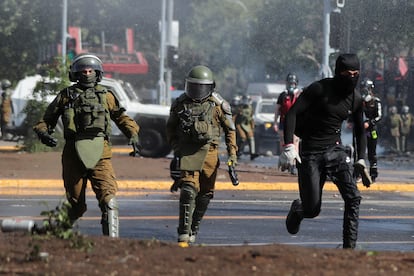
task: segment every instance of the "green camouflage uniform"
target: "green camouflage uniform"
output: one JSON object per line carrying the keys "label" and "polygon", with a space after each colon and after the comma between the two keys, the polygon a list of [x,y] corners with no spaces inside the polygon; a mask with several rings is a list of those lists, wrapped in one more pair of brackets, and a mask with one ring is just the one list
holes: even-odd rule
{"label": "green camouflage uniform", "polygon": [[[127,138],[138,135],[139,127],[135,121],[124,113],[125,109],[121,108],[113,93],[98,85],[92,88],[85,89],[78,85],[74,85],[61,91],[48,107],[42,119],[33,128],[36,133],[47,132],[55,128],[59,117],[63,119],[65,143],[62,155],[63,178],[66,196],[72,207],[69,214],[72,221],[74,221],[83,215],[87,208],[86,204],[85,193],[88,178],[99,203],[103,216],[102,226],[104,234],[108,234],[108,229],[105,229],[104,221],[108,205],[115,196],[117,191],[117,185],[111,159],[112,155],[111,144],[109,139],[111,131],[110,120],[114,121]],[[92,98],[91,102],[82,103],[82,98]],[[118,206],[113,206],[117,211]]]}
{"label": "green camouflage uniform", "polygon": [[229,104],[220,97],[217,93],[214,93],[202,102],[195,102],[185,94],[183,94],[175,100],[171,107],[170,116],[167,123],[167,138],[174,151],[175,156],[180,156],[180,164],[181,176],[179,181],[181,189],[180,204],[180,216],[178,230],[179,235],[195,236],[198,230],[201,220],[214,193],[215,182],[219,165],[219,145],[221,138],[221,130],[224,130],[224,135],[228,156],[235,156],[237,151],[235,131],[234,124],[231,115],[231,110]]}
{"label": "green camouflage uniform", "polygon": [[401,116],[402,121],[401,128],[401,148],[402,152],[407,152],[408,149],[407,144],[408,138],[410,134],[411,128],[412,127],[414,123],[414,119],[412,114],[410,113],[402,113]]}
{"label": "green camouflage uniform", "polygon": [[11,95],[12,91],[9,87],[2,92],[1,107],[0,105],[1,113],[1,126],[0,126],[3,133],[3,135],[5,135],[7,127],[8,126],[10,125],[12,112],[12,106]]}

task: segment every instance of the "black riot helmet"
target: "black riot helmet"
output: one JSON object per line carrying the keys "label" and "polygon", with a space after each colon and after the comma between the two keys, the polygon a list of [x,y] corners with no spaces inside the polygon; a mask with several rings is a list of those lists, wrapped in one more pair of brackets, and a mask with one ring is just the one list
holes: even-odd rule
{"label": "black riot helmet", "polygon": [[361,82],[360,84],[360,88],[363,89],[365,88],[366,89],[369,91],[372,91],[374,87],[374,85],[373,81],[368,78],[364,78]]}
{"label": "black riot helmet", "polygon": [[373,91],[374,85],[373,81],[368,78],[365,78],[361,81],[360,86],[360,91],[361,95],[366,102],[368,102],[372,100],[373,98]]}
{"label": "black riot helmet", "polygon": [[242,99],[240,95],[235,95],[232,99],[231,105],[235,107],[236,106],[240,105],[241,101],[241,99]]}
{"label": "black riot helmet", "polygon": [[289,73],[286,78],[286,89],[287,89],[289,93],[293,93],[295,89],[296,89],[299,82],[298,77],[293,73]]}
{"label": "black riot helmet", "polygon": [[251,105],[252,101],[251,97],[249,95],[245,94],[246,95],[243,95],[241,99],[241,103],[245,106]]}
{"label": "black riot helmet", "polygon": [[3,79],[1,82],[1,86],[3,90],[7,89],[7,88],[11,87],[11,82],[7,79]]}
{"label": "black riot helmet", "polygon": [[81,54],[74,58],[74,59],[71,66],[70,67],[69,77],[70,81],[75,82],[79,80],[80,75],[84,69],[88,68],[92,68],[96,73],[96,82],[100,82],[101,81],[103,76],[103,72],[102,61],[96,56],[92,54]]}
{"label": "black riot helmet", "polygon": [[211,95],[214,90],[215,86],[215,82],[213,78],[213,74],[211,70],[207,67],[202,65],[199,65],[194,67],[189,71],[185,80],[185,91],[186,95],[195,101],[202,101]]}

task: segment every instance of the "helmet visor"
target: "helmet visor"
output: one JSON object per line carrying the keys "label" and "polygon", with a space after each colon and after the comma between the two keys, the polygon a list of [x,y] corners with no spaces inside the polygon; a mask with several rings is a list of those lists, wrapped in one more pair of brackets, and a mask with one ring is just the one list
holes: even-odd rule
{"label": "helmet visor", "polygon": [[185,94],[186,92],[187,96],[194,100],[198,101],[202,100],[206,98],[211,94],[213,89],[213,85],[211,84],[199,84],[186,81]]}

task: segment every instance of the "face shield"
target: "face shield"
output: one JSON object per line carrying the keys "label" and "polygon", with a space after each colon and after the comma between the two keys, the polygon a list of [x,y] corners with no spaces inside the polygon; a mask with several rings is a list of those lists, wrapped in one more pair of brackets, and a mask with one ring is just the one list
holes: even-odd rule
{"label": "face shield", "polygon": [[210,96],[213,91],[214,87],[212,84],[202,84],[186,81],[185,90],[186,95],[195,101],[201,101],[205,99],[209,96]]}

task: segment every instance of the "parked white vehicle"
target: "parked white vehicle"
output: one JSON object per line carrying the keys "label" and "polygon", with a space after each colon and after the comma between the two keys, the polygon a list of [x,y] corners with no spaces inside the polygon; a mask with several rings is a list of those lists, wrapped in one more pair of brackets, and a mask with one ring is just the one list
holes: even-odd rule
{"label": "parked white vehicle", "polygon": [[[147,157],[163,157],[170,153],[171,149],[166,140],[166,122],[169,116],[170,107],[161,105],[140,103],[136,94],[132,86],[127,82],[109,78],[103,78],[100,84],[106,87],[113,92],[119,101],[121,106],[125,108],[128,115],[136,120],[141,128],[140,133],[140,137],[143,148],[141,155]],[[33,99],[33,92],[35,87],[38,82],[48,83],[56,81],[37,75],[27,77],[19,81],[11,97],[13,105],[13,124],[16,129],[22,127],[26,115],[23,111],[26,105],[28,100]],[[127,143],[127,140],[115,124],[112,124],[112,132],[111,141],[114,143]],[[51,95],[46,98],[46,102],[51,102],[55,96]]]}
{"label": "parked white vehicle", "polygon": [[276,103],[276,99],[270,99],[260,98],[253,101],[253,117],[255,124],[255,137],[256,153],[263,155],[279,155],[280,151],[279,140],[280,138],[278,134],[274,129],[274,115]]}

